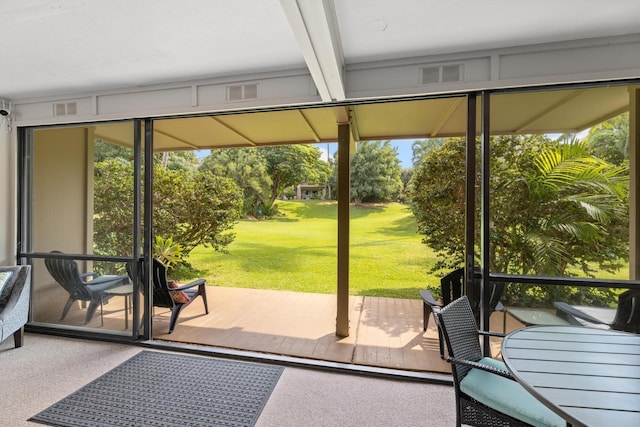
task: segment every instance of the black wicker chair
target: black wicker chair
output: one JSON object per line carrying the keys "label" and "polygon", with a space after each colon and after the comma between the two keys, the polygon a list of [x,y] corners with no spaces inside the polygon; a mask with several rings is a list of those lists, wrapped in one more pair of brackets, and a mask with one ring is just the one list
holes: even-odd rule
{"label": "black wicker chair", "polygon": [[474,315],[467,297],[463,296],[437,311],[436,315],[450,353],[448,360],[452,366],[456,399],[456,426],[464,424],[475,426],[565,426],[566,422],[538,401],[513,379],[502,362],[482,356],[479,340],[479,334],[500,337],[504,334],[478,331]]}
{"label": "black wicker chair", "polygon": [[602,308],[597,311],[591,307],[570,305],[564,302],[554,302],[557,315],[573,324],[585,326],[590,326],[636,333],[640,333],[640,290],[632,289],[624,292],[619,295],[617,308],[613,309]]}
{"label": "black wicker chair", "polygon": [[[464,268],[459,268],[449,273],[441,279],[441,287],[442,303],[436,301],[430,291],[426,289],[419,291],[423,301],[423,330],[426,331],[429,323],[429,314],[432,313],[438,330],[440,357],[444,360],[444,342],[438,321],[435,314],[444,306],[459,298],[463,295],[464,287]],[[490,288],[489,309],[490,314],[496,311],[503,312],[503,333],[506,332],[506,324],[505,307],[500,301],[504,288],[504,284],[500,283],[492,283]],[[467,296],[472,300],[471,304],[477,324],[479,324],[480,307],[479,294],[476,296]]]}

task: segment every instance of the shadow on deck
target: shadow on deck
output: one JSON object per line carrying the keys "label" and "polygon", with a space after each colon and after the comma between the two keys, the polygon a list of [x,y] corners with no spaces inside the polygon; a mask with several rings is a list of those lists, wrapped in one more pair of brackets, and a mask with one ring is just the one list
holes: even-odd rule
{"label": "shadow on deck", "polygon": [[[430,321],[428,330],[423,332],[422,317],[422,300],[354,296],[350,296],[350,336],[342,338],[335,335],[336,311],[336,295],[219,287],[208,286],[208,295],[210,314],[205,316],[201,301],[194,301],[181,315],[173,334],[167,334],[169,322],[169,311],[156,308],[154,319],[154,339],[183,343],[211,346],[367,366],[427,372],[450,373],[449,365],[439,357],[438,337],[434,322]],[[502,314],[496,313],[491,317],[494,330],[502,330]],[[500,342],[496,342],[492,352],[498,355]]]}

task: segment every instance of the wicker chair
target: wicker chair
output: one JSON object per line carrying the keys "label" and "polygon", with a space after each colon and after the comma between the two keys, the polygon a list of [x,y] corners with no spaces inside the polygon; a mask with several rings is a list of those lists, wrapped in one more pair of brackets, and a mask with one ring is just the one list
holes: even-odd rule
{"label": "wicker chair", "polygon": [[4,279],[0,285],[0,343],[4,341],[13,334],[15,348],[22,347],[24,338],[24,326],[28,320],[29,307],[31,283],[31,266],[27,265],[20,266],[0,267],[0,273],[2,273]]}
{"label": "wicker chair", "polygon": [[573,306],[563,302],[554,302],[557,315],[573,324],[617,330],[635,333],[640,333],[640,290],[633,289],[625,291],[619,295],[617,308],[596,308],[585,306]]}
{"label": "wicker chair", "polygon": [[[429,314],[432,313],[438,330],[440,357],[444,360],[444,341],[441,329],[438,324],[438,320],[435,314],[444,306],[459,298],[463,295],[464,280],[464,268],[459,268],[449,273],[441,279],[441,287],[442,303],[437,302],[429,290],[421,290],[420,294],[423,301],[423,330],[426,331],[429,323]],[[491,283],[489,303],[489,314],[498,311],[503,312],[503,333],[506,332],[506,324],[505,307],[500,301],[504,288],[504,284],[500,283]],[[468,296],[473,302],[471,303],[477,324],[479,324],[480,307],[479,294],[476,298],[477,292],[472,296]]]}
{"label": "wicker chair", "polygon": [[496,333],[478,331],[474,315],[467,297],[463,296],[439,310],[436,314],[449,350],[448,361],[452,364],[456,401],[456,412],[457,426],[464,424],[475,426],[566,426],[565,421],[544,406],[515,381],[507,370],[503,362],[483,356],[478,338],[480,334],[501,337],[505,335]]}

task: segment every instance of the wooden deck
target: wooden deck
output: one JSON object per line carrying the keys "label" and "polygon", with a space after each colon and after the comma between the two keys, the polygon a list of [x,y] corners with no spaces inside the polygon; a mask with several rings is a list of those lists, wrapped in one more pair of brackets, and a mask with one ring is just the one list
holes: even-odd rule
{"label": "wooden deck", "polygon": [[[422,300],[416,300],[354,296],[350,297],[350,336],[343,338],[335,336],[336,295],[216,287],[209,286],[208,293],[210,315],[205,315],[201,301],[194,301],[181,315],[173,334],[168,334],[169,312],[157,308],[154,320],[155,339],[236,349],[361,365],[417,371],[450,372],[448,363],[440,359],[437,333],[434,322],[430,320],[428,329],[424,333],[422,323]],[[492,317],[493,330],[502,330],[502,313],[495,313]],[[508,318],[508,328],[517,328],[516,322]],[[499,354],[499,341],[493,345],[493,354]]]}
{"label": "wooden deck", "polygon": [[[211,346],[359,365],[426,372],[450,373],[449,364],[440,359],[437,332],[432,318],[425,333],[422,324],[422,300],[354,296],[350,297],[350,336],[342,338],[335,335],[336,311],[336,295],[207,286],[210,313],[206,316],[201,298],[195,301],[181,313],[177,326],[172,334],[168,334],[170,311],[156,307],[154,318],[154,339],[190,344]],[[104,325],[101,325],[99,311],[88,326],[100,329],[124,330],[124,297],[114,297],[104,307]],[[86,311],[78,306],[73,308],[63,323],[71,325],[82,325]],[[502,332],[502,313],[495,312],[491,318],[491,330]],[[507,315],[507,331],[524,326]],[[497,339],[492,345],[492,354],[499,357],[501,340]],[[61,323],[58,318],[51,318],[50,323]],[[129,314],[129,331],[131,327],[131,318]]]}

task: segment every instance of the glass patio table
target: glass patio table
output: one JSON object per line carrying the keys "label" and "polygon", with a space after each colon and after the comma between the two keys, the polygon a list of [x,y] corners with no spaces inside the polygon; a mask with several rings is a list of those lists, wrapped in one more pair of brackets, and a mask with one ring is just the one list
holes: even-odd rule
{"label": "glass patio table", "polygon": [[640,426],[640,335],[616,331],[574,326],[532,326],[514,331],[505,337],[502,344],[502,356],[507,367],[519,383],[535,397],[573,426]]}

